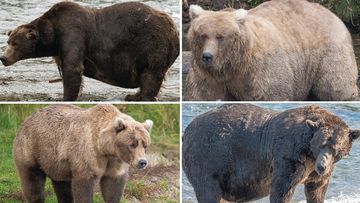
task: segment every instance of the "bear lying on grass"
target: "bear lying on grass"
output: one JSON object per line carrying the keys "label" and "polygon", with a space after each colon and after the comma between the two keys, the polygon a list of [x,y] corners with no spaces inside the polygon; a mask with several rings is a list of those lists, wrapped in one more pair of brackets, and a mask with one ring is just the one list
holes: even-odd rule
{"label": "bear lying on grass", "polygon": [[319,203],[324,201],[326,190],[336,162],[349,153],[353,141],[360,136],[360,130],[351,130],[341,119],[322,108],[317,106],[306,106],[285,111],[280,113],[248,104],[230,104],[219,107],[199,116],[192,121],[185,130],[183,138],[183,169],[194,189],[199,203],[212,203],[219,202],[221,198],[226,200],[243,202],[255,200],[270,195],[270,203],[286,203],[290,202],[296,186],[304,183],[307,202],[312,203]]}
{"label": "bear lying on grass", "polygon": [[270,100],[274,101],[297,100],[352,100],[357,98],[358,94],[357,80],[358,72],[350,34],[341,20],[328,10],[318,4],[308,2],[304,0],[273,0],[262,4],[255,8],[248,11],[242,9],[236,10],[227,9],[220,11],[206,11],[195,5],[191,5],[189,13],[192,21],[188,34],[189,42],[193,56],[192,67],[189,72],[186,83],[188,91],[184,96],[189,100]]}
{"label": "bear lying on grass", "polygon": [[62,74],[64,90],[63,100],[76,100],[80,92],[82,81],[82,75],[113,85],[128,88],[135,88],[140,87],[140,91],[134,95],[127,95],[126,100],[144,101],[155,100],[167,71],[174,62],[179,54],[179,37],[175,24],[167,14],[140,3],[134,2],[123,3],[100,9],[93,9],[81,6],[72,2],[62,2],[55,5],[43,15],[28,24],[22,25],[9,33],[8,45],[3,55],[0,59],[5,66],[9,66],[20,60],[39,57],[53,56]]}
{"label": "bear lying on grass", "polygon": [[27,202],[44,202],[44,187],[46,176],[50,177],[59,202],[92,202],[92,195],[96,179],[100,178],[100,185],[103,198],[107,202],[119,202],[122,195],[127,178],[128,171],[130,166],[140,169],[146,168],[145,150],[151,143],[150,133],[153,123],[150,119],[143,123],[139,123],[129,116],[122,113],[112,105],[98,105],[87,110],[71,105],[52,105],[42,109],[28,118],[22,125],[14,141],[13,150],[13,155],[21,182],[23,193]]}

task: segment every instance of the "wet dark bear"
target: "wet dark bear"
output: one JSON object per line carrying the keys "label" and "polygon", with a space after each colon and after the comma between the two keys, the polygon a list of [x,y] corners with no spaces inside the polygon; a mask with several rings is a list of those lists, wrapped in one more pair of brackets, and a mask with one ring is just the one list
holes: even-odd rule
{"label": "wet dark bear", "polygon": [[338,117],[326,110],[318,106],[307,106],[288,110],[281,113],[246,104],[232,104],[219,107],[197,117],[189,124],[184,133],[183,140],[183,169],[194,189],[199,203],[212,203],[219,202],[221,198],[230,201],[243,202],[252,201],[270,195],[270,203],[290,203],[297,184],[304,184],[307,203],[317,203],[324,202],[327,187],[336,162],[349,153],[353,141],[360,136],[360,130],[352,130]]}
{"label": "wet dark bear", "polygon": [[102,81],[109,84],[126,88],[135,88],[140,87],[140,91],[134,95],[127,95],[125,100],[155,100],[167,71],[174,62],[179,54],[179,37],[175,24],[167,14],[140,3],[132,2],[123,3],[100,9],[87,8],[71,2],[62,2],[54,5],[51,9],[41,16],[28,24],[22,25],[9,33],[8,45],[3,55],[0,59],[5,66],[9,66],[20,60],[39,57],[53,56],[62,73],[64,90],[64,100],[74,100],[78,98],[82,82],[82,75]]}

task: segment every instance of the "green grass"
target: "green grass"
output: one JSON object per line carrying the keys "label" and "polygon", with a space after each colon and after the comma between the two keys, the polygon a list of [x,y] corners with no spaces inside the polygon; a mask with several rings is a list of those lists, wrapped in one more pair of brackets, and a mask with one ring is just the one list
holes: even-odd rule
{"label": "green grass", "polygon": [[[21,202],[21,189],[19,180],[16,172],[14,163],[12,159],[12,142],[21,124],[26,118],[39,109],[48,105],[29,104],[9,105],[2,104],[0,107],[0,202]],[[135,104],[137,105],[116,105],[120,110],[122,112],[128,114],[138,121],[142,122],[148,119],[153,120],[154,124],[151,135],[152,139],[152,143],[150,147],[150,151],[155,151],[170,150],[175,151],[177,161],[179,158],[179,117],[180,109],[179,105],[173,104],[163,105],[165,104],[157,104],[141,105]],[[129,181],[126,187],[126,193],[135,196],[144,197],[143,184],[138,180],[133,181]],[[49,194],[46,198],[46,202],[57,202],[49,179],[46,184],[46,193]],[[97,193],[94,197],[94,202],[103,202],[101,195]],[[88,108],[94,105],[78,105],[84,108]],[[129,202],[124,197],[121,202]],[[166,183],[161,183],[162,189]]]}
{"label": "green grass", "polygon": [[180,106],[176,104],[162,105],[164,104],[151,104],[147,105],[116,105],[121,111],[131,116],[135,119],[142,122],[147,119],[151,119],[154,123],[154,127],[151,134],[153,146],[158,147],[178,147],[179,143],[179,118]]}

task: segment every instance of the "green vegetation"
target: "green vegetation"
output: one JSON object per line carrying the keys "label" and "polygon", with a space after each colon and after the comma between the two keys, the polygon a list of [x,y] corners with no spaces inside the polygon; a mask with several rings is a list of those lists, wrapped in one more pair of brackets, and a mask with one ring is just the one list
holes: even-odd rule
{"label": "green vegetation", "polygon": [[[21,202],[22,200],[20,183],[15,170],[15,166],[12,157],[12,143],[19,127],[24,120],[34,112],[48,105],[26,104],[15,105],[11,104],[7,105],[1,104],[0,107],[0,202]],[[150,104],[148,105],[116,105],[121,111],[130,115],[140,122],[150,119],[154,121],[154,126],[152,132],[152,144],[150,147],[150,152],[168,152],[172,155],[171,160],[175,165],[173,168],[178,171],[179,153],[179,117],[180,109],[179,105],[173,104],[166,105],[162,104]],[[161,199],[162,202],[172,202],[179,197],[178,191],[172,191],[171,197],[166,196],[169,182],[168,177],[161,178],[153,184],[148,184],[146,178],[152,178],[146,175],[138,176],[134,175],[128,182],[122,202],[130,202],[131,199],[136,198],[140,200],[144,200],[155,193],[159,193],[160,197],[155,197],[152,199]],[[46,188],[46,202],[57,202],[50,181],[47,181]],[[101,195],[97,192],[94,197],[94,202],[103,202]],[[175,180],[176,188],[178,188],[178,177],[173,177]],[[82,107],[88,108],[94,105],[78,105]],[[161,165],[158,173],[163,173]]]}
{"label": "green vegetation", "polygon": [[243,2],[245,2],[252,7],[255,7],[260,4],[264,2],[264,0],[246,0]]}
{"label": "green vegetation", "polygon": [[344,21],[346,22],[359,23],[360,11],[360,1],[358,0],[312,0],[319,3],[320,3],[331,10],[336,14]]}
{"label": "green vegetation", "polygon": [[152,139],[153,147],[160,150],[173,149],[179,149],[179,118],[180,106],[175,104],[171,105],[155,104],[151,104],[149,105],[116,105],[121,111],[130,115],[136,120],[141,121],[145,121],[146,119],[150,119],[154,121],[154,127],[152,131]]}

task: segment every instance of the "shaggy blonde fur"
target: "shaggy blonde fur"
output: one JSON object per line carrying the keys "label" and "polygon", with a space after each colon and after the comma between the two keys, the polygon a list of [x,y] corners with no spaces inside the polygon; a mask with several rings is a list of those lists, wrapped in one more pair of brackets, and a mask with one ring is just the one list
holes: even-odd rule
{"label": "shaggy blonde fur", "polygon": [[[205,11],[198,7],[189,10],[192,20],[188,35],[193,55],[192,67],[187,78],[187,86],[190,91],[184,96],[191,100],[276,100],[352,100],[358,96],[358,89],[356,84],[358,72],[350,34],[340,19],[328,10],[318,4],[308,2],[304,0],[274,0],[262,4],[237,18],[239,11]],[[202,55],[205,51],[213,54],[213,61],[211,65],[202,62]]]}
{"label": "shaggy blonde fur", "polygon": [[[13,150],[14,158],[22,184],[25,196],[29,202],[36,194],[32,194],[30,188],[34,187],[35,182],[28,178],[29,172],[34,169],[38,170],[45,174],[53,181],[70,181],[89,180],[106,177],[116,180],[123,177],[125,183],[127,173],[130,166],[137,167],[140,160],[146,160],[145,153],[145,148],[151,144],[150,133],[153,123],[149,120],[143,123],[139,123],[129,116],[120,112],[115,106],[105,104],[103,105],[98,105],[88,109],[82,109],[76,106],[70,105],[51,105],[35,113],[24,122],[14,141]],[[73,191],[75,199],[76,192]]]}

